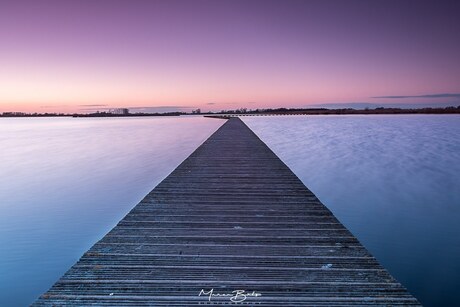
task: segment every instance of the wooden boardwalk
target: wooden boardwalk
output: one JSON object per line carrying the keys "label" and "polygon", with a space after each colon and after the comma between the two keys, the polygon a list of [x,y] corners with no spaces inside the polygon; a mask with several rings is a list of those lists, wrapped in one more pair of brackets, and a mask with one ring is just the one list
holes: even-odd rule
{"label": "wooden boardwalk", "polygon": [[[204,305],[223,306],[231,304],[231,296],[242,306],[308,306],[419,305],[418,301],[401,286],[265,144],[239,118],[231,118],[149,194],[103,238],[98,242],[47,292],[36,301],[32,306],[195,306]],[[246,297],[242,294],[235,297],[234,290],[245,290]],[[214,295],[209,299],[211,288]]]}

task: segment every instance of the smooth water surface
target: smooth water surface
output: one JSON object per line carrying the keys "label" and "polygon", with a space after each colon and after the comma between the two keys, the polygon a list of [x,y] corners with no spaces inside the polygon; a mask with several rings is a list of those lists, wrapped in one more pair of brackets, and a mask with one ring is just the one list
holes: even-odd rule
{"label": "smooth water surface", "polygon": [[301,116],[243,117],[243,119],[257,134],[358,238],[381,263],[426,306],[458,306],[460,295],[458,289],[460,274],[460,115],[390,115],[332,116]]}
{"label": "smooth water surface", "polygon": [[[243,118],[246,122],[361,241],[397,279],[427,306],[455,306],[460,297],[456,290],[460,274],[460,149],[460,115],[387,115],[381,116],[292,116]],[[0,306],[26,306],[47,289],[91,246],[114,226],[144,196],[224,122],[220,120],[197,117],[168,118],[28,118],[0,120]]]}
{"label": "smooth water surface", "polygon": [[66,271],[78,260],[81,255],[106,233],[157,184],[218,128],[225,121],[198,117],[151,117],[141,118],[0,118],[0,306],[27,306],[50,287]]}

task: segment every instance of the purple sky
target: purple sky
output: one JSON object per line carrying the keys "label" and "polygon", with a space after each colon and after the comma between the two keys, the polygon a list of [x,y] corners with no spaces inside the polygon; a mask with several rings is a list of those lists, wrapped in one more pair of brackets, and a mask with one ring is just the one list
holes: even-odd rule
{"label": "purple sky", "polygon": [[113,1],[84,0],[68,1],[12,1],[0,1],[0,111],[74,112],[113,107],[157,107],[161,110],[197,108],[218,110],[222,109],[278,107],[301,107],[317,104],[364,102],[375,104],[460,104],[460,5],[458,1],[241,1]]}

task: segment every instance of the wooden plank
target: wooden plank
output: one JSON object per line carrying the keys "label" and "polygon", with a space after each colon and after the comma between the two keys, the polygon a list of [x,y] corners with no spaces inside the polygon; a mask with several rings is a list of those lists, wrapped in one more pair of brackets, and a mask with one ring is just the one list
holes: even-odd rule
{"label": "wooden plank", "polygon": [[[381,266],[378,262],[271,150],[239,118],[231,118],[141,201],[117,226],[98,242],[47,292],[36,301],[33,306],[172,306],[228,305],[234,290],[254,291],[260,295],[247,297],[239,304],[254,306],[420,306],[419,302]],[[207,292],[211,290],[224,296],[199,295],[201,290]]]}

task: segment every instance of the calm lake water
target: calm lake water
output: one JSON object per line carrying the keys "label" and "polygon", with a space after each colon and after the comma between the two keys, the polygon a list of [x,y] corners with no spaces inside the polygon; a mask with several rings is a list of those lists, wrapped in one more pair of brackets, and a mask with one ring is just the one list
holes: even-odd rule
{"label": "calm lake water", "polygon": [[252,117],[243,119],[323,202],[358,238],[382,264],[426,306],[457,306],[460,299],[459,287],[460,271],[460,115],[377,115],[373,116],[304,116]]}
{"label": "calm lake water", "polygon": [[27,306],[46,290],[98,240],[117,224],[123,216],[224,122],[217,119],[168,117],[164,118],[114,118],[81,119],[67,118],[15,119],[0,119],[0,306]]}
{"label": "calm lake water", "polygon": [[[460,272],[460,154],[460,116],[413,115],[409,116],[317,116],[249,117],[244,120],[390,271],[400,281],[427,306],[454,306],[460,299],[457,289]],[[46,290],[91,246],[113,227],[133,206],[222,124],[221,120],[197,117],[175,118],[160,118],[77,119],[69,118],[27,119],[0,119],[0,306],[26,306]]]}

